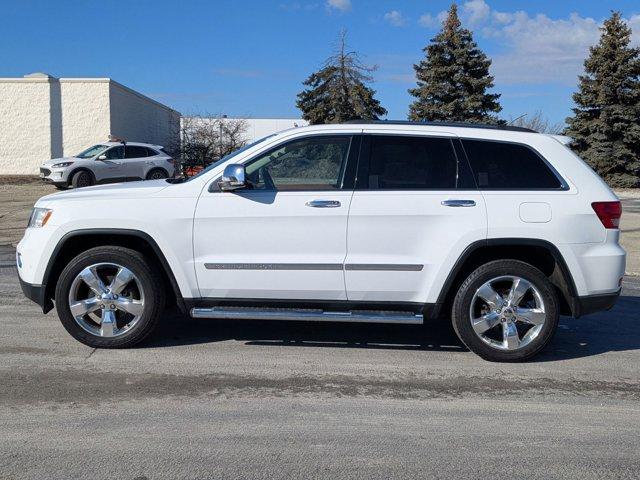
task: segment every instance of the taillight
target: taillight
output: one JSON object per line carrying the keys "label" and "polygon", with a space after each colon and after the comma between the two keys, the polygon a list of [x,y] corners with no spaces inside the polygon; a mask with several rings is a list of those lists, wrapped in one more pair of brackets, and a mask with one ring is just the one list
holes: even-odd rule
{"label": "taillight", "polygon": [[609,201],[605,202],[593,202],[592,207],[598,217],[606,229],[618,229],[619,227],[622,210],[621,203],[618,201]]}

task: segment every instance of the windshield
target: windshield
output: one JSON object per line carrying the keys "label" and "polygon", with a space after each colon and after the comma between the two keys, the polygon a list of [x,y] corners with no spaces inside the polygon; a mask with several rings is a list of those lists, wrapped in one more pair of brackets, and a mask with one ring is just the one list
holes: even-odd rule
{"label": "windshield", "polygon": [[200,172],[192,177],[190,177],[187,181],[194,179],[210,171],[220,165],[226,162],[232,158],[247,150],[272,137],[277,134],[271,134],[244,146],[234,151],[208,166]]}
{"label": "windshield", "polygon": [[76,154],[76,158],[87,159],[87,158],[91,158],[101,153],[109,147],[106,145],[95,145],[83,151],[77,155]]}

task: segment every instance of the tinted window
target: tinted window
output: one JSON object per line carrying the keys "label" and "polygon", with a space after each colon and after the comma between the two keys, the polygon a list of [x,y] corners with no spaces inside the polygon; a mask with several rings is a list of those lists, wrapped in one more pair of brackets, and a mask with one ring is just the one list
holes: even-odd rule
{"label": "tinted window", "polygon": [[369,189],[456,189],[457,161],[452,143],[449,139],[441,138],[390,136],[374,136],[372,140],[368,178]]}
{"label": "tinted window", "polygon": [[561,183],[539,155],[530,148],[524,145],[498,142],[475,140],[463,140],[463,145],[469,159],[479,189],[556,189],[561,188]]}
{"label": "tinted window", "polygon": [[125,151],[125,158],[130,159],[147,157],[147,150],[145,147],[137,146],[128,146],[127,144]]}
{"label": "tinted window", "polygon": [[[147,154],[147,156],[154,156],[158,155],[158,152],[150,148],[146,148]],[[165,151],[164,153],[166,153]]]}
{"label": "tinted window", "polygon": [[340,188],[342,173],[348,154],[351,140],[351,136],[317,136],[293,141],[280,146],[262,155],[248,163],[246,167],[247,177],[255,189],[277,190],[281,191],[292,190],[327,190]]}
{"label": "tinted window", "polygon": [[122,146],[118,146],[110,149],[105,152],[107,159],[113,160],[118,159],[122,159],[124,154],[124,147]]}

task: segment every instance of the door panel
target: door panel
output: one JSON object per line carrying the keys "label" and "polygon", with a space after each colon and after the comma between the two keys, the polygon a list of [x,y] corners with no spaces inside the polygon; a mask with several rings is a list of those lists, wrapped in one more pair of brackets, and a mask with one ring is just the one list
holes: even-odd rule
{"label": "door panel", "polygon": [[[346,225],[351,191],[325,192],[296,192],[246,191],[237,193],[225,192],[211,193],[205,192],[198,203],[194,227],[194,251],[195,265],[201,296],[216,298],[247,298],[345,300],[343,264],[346,251]],[[318,200],[339,202],[340,206],[329,208],[312,208],[306,204]]]}
{"label": "door panel", "polygon": [[[482,195],[476,192],[462,192],[453,190],[437,192],[356,191],[351,202],[348,230],[348,252],[345,264],[345,275],[348,299],[354,301],[435,302],[439,291],[432,293],[433,287],[444,282],[447,265],[452,266],[467,245],[474,241],[486,238],[486,213]],[[452,207],[441,204],[450,199],[461,199],[475,201],[475,207]]]}

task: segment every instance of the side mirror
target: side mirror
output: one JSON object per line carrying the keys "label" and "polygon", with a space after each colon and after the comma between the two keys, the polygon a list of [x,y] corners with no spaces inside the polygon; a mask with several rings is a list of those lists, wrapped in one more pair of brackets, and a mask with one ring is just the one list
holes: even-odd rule
{"label": "side mirror", "polygon": [[247,187],[245,167],[240,164],[231,164],[226,166],[220,181],[217,183],[221,191],[231,191]]}
{"label": "side mirror", "polygon": [[107,156],[105,154],[101,154],[101,155],[97,157],[97,160],[107,160]]}

